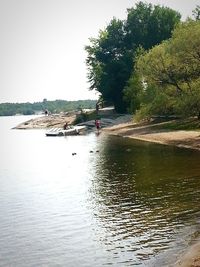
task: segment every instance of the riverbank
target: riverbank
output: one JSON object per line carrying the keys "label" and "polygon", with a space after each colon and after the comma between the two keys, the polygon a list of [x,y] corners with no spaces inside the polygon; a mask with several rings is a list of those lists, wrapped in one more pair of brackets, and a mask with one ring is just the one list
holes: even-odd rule
{"label": "riverbank", "polygon": [[[76,124],[77,119],[77,117],[79,122],[78,125],[84,125],[88,127],[89,128],[95,128],[95,114],[91,115],[86,113],[88,120],[84,122],[85,118],[81,121],[81,116],[85,117],[79,112],[71,112],[73,113],[61,114],[55,114],[39,116],[35,118],[26,121],[12,128],[15,129],[39,129],[60,128],[64,128],[62,127],[66,124],[71,125]],[[114,108],[106,108],[99,110],[99,115],[101,118],[101,127],[104,128],[119,124],[124,123],[130,122],[132,119],[132,115],[130,115],[116,114],[113,109]],[[94,117],[93,119],[89,117]]]}
{"label": "riverbank", "polygon": [[200,243],[194,245],[190,248],[188,250],[184,255],[182,255],[175,265],[175,267],[200,267]]}
{"label": "riverbank", "polygon": [[[199,150],[200,152],[200,129],[197,127],[192,130],[183,130],[184,128],[180,130],[174,130],[173,127],[168,127],[172,121],[165,121],[146,123],[134,123],[131,115],[119,115],[115,114],[114,115],[112,111],[105,116],[101,118],[101,122],[102,130],[107,133],[124,137],[127,137],[139,140],[157,143],[165,145],[170,145],[192,149]],[[63,128],[64,124],[68,123],[69,125],[74,123],[78,114],[72,113],[70,114],[55,114],[47,116],[41,116],[24,122],[14,127],[14,129],[40,129],[59,128]],[[83,122],[78,125],[85,125],[91,129],[95,127],[94,120]],[[108,112],[102,110],[102,115],[104,111]]]}
{"label": "riverbank", "polygon": [[200,131],[196,130],[171,130],[166,127],[169,121],[165,122],[153,123],[139,124],[131,122],[126,123],[122,123],[118,125],[111,126],[104,129],[107,133],[124,137],[127,137],[139,140],[157,143],[165,145],[172,145],[174,146],[200,150]]}

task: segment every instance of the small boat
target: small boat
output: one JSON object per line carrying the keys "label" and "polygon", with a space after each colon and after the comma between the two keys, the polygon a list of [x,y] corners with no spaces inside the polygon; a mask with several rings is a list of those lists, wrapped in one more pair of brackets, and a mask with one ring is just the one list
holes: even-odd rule
{"label": "small boat", "polygon": [[61,128],[54,128],[50,129],[47,133],[46,131],[46,136],[62,136],[77,135],[81,134],[85,129],[86,131],[86,126],[68,126],[65,130]]}

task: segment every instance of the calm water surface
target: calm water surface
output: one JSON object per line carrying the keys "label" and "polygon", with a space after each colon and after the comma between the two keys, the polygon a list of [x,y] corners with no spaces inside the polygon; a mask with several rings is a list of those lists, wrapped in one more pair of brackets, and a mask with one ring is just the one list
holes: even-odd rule
{"label": "calm water surface", "polygon": [[[0,117],[0,145],[1,149],[0,178],[0,266],[68,266],[72,267],[87,266],[171,266],[176,261],[177,255],[191,243],[199,238],[200,206],[200,152],[150,144],[117,137],[113,137],[102,134],[98,136],[93,133],[84,136],[52,137],[46,137],[44,130],[10,130],[13,126],[28,119],[28,117]],[[78,154],[72,156],[73,151]]]}

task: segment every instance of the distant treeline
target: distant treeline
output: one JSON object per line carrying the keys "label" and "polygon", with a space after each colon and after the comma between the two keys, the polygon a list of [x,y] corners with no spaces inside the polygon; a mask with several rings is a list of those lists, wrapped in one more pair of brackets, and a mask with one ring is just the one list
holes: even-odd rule
{"label": "distant treeline", "polygon": [[96,100],[87,100],[69,101],[63,100],[47,101],[45,98],[42,102],[38,102],[30,103],[29,102],[25,103],[1,103],[0,106],[0,116],[12,116],[17,114],[30,115],[37,114],[46,110],[47,110],[52,113],[68,112],[71,111],[85,109],[90,109],[95,108],[96,102]]}

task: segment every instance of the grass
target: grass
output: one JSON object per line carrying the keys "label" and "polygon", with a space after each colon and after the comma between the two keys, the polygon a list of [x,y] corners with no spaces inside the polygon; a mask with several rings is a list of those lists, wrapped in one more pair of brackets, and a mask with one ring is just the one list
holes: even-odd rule
{"label": "grass", "polygon": [[156,126],[161,129],[176,130],[193,130],[200,131],[200,120],[199,120],[196,118],[189,118],[185,119],[178,119],[170,121],[167,122],[161,125]]}

